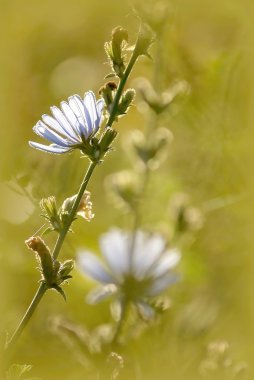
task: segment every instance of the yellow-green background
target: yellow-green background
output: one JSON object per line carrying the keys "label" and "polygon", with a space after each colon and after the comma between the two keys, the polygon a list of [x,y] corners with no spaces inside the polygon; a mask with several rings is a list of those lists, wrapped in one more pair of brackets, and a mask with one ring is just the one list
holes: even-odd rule
{"label": "yellow-green background", "polygon": [[[205,216],[204,226],[183,254],[181,268],[183,281],[171,291],[172,306],[159,321],[123,350],[124,368],[118,378],[131,379],[201,379],[199,367],[206,354],[206,346],[213,341],[228,341],[233,362],[230,369],[209,372],[205,378],[233,379],[232,366],[242,363],[248,367],[242,378],[253,380],[253,287],[254,243],[253,224],[254,106],[253,88],[254,82],[253,48],[254,32],[254,3],[250,1],[223,0],[219,1],[175,0],[170,3],[174,16],[174,25],[168,27],[164,41],[163,54],[166,60],[165,77],[165,89],[175,79],[184,79],[189,82],[192,90],[187,101],[176,116],[165,118],[174,135],[168,160],[154,176],[147,192],[144,221],[149,227],[158,226],[161,220],[164,228],[170,218],[167,205],[174,191],[188,192],[194,205],[202,208],[209,201],[216,200]],[[35,292],[39,276],[33,256],[23,242],[41,226],[38,205],[31,214],[32,207],[26,198],[9,191],[6,184],[15,177],[24,175],[33,186],[37,199],[54,194],[62,201],[67,196],[75,193],[87,165],[86,160],[80,160],[77,152],[69,156],[53,156],[34,150],[28,146],[28,140],[36,138],[31,129],[42,113],[47,113],[50,106],[75,93],[82,95],[89,88],[97,93],[108,70],[102,44],[109,39],[112,28],[120,24],[130,30],[130,37],[134,38],[138,23],[127,1],[74,0],[70,1],[0,0],[1,66],[0,116],[1,126],[0,142],[1,190],[0,273],[1,333],[13,331]],[[108,305],[87,306],[83,300],[92,283],[75,272],[69,287],[65,287],[68,299],[66,304],[55,292],[48,292],[18,344],[15,362],[34,365],[31,374],[46,380],[71,379],[97,379],[97,371],[89,372],[76,361],[74,350],[69,349],[48,327],[50,319],[57,315],[63,315],[73,322],[92,328],[111,320]],[[133,107],[130,114],[119,122],[120,135],[115,150],[97,170],[90,184],[96,217],[90,224],[79,221],[63,250],[62,257],[74,257],[76,248],[84,246],[95,249],[98,236],[114,225],[122,227],[130,225],[127,215],[125,219],[114,209],[105,191],[104,182],[108,174],[130,167],[130,162],[123,147],[131,129],[143,127],[145,120]],[[151,76],[153,62],[142,59],[134,70],[133,77],[144,75]],[[47,243],[53,245],[53,235],[47,238]]]}

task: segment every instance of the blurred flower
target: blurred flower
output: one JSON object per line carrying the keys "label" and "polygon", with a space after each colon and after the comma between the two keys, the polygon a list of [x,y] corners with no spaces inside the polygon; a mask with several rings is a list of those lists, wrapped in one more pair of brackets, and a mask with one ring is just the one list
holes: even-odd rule
{"label": "blurred flower", "polygon": [[74,95],[68,98],[68,102],[65,101],[61,102],[61,110],[54,106],[50,108],[53,116],[45,115],[42,116],[42,121],[39,121],[33,128],[34,132],[52,143],[49,146],[34,142],[29,141],[29,145],[37,149],[51,153],[60,154],[72,151],[73,149],[80,148],[85,154],[87,149],[87,145],[89,141],[97,132],[103,118],[102,113],[104,105],[104,100],[102,99],[96,101],[95,95],[92,91],[88,91],[84,97],[84,101],[79,95]]}
{"label": "blurred flower", "polygon": [[80,252],[78,259],[78,266],[82,272],[104,285],[97,288],[90,293],[87,298],[89,303],[96,303],[114,294],[117,296],[117,300],[121,316],[121,309],[126,302],[131,302],[135,305],[142,316],[147,319],[151,319],[154,315],[154,310],[149,303],[149,299],[159,295],[167,288],[178,280],[178,275],[172,272],[172,270],[180,260],[180,253],[175,249],[166,249],[166,241],[161,235],[155,234],[151,235],[139,230],[134,235],[117,229],[113,229],[102,236],[100,240],[100,247],[105,260],[105,265],[102,264],[95,255],[87,251]]}

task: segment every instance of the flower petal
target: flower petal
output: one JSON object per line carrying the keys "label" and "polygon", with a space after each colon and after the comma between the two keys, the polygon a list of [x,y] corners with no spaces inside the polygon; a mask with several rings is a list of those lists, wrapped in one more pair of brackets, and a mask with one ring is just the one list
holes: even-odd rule
{"label": "flower petal", "polygon": [[124,273],[128,272],[129,268],[129,260],[127,235],[121,231],[117,229],[113,229],[100,237],[100,245],[102,253],[106,260],[108,265],[111,270],[114,277],[121,281]]}
{"label": "flower petal", "polygon": [[100,125],[103,120],[103,109],[105,105],[105,103],[104,99],[99,99],[96,104],[97,114],[97,116],[95,120],[95,124],[94,128],[96,133]]}
{"label": "flower petal", "polygon": [[83,101],[81,97],[77,95],[75,95],[75,100],[77,104],[82,115],[82,120],[84,120],[85,124],[84,122],[87,132],[87,137],[89,137],[93,134],[94,130],[94,124],[93,126],[92,116],[89,112]]}
{"label": "flower petal", "polygon": [[78,265],[81,271],[96,280],[102,283],[108,284],[112,284],[116,282],[114,280],[113,278],[106,270],[103,266],[98,258],[94,255],[87,251],[84,251],[78,255]]}
{"label": "flower petal", "polygon": [[167,251],[162,255],[153,269],[150,273],[154,278],[160,277],[166,273],[177,265],[181,257],[180,252],[176,249],[172,249]]}
{"label": "flower petal", "polygon": [[140,314],[141,314],[142,318],[146,320],[150,320],[154,318],[155,314],[155,312],[153,308],[147,303],[144,301],[140,301],[136,302],[136,305]]}
{"label": "flower petal", "polygon": [[[74,95],[68,98],[69,104],[70,107],[76,116],[77,118],[78,124],[76,124],[76,126],[79,130],[80,132],[81,137],[82,135],[87,139],[89,135],[89,129],[87,125],[86,120],[84,116],[84,107],[80,98],[78,95]],[[81,105],[80,103],[81,101]]]}
{"label": "flower petal", "polygon": [[132,269],[134,273],[135,277],[141,280],[147,275],[149,271],[157,261],[160,257],[162,253],[165,248],[166,242],[164,238],[160,235],[156,234],[152,235],[148,235],[142,231],[136,231],[135,249],[134,247],[133,262]]}
{"label": "flower petal", "polygon": [[33,130],[35,133],[41,137],[42,137],[55,144],[65,147],[69,147],[71,144],[68,140],[63,138],[59,135],[53,131],[48,128],[45,124],[40,121],[34,126]]}
{"label": "flower petal", "polygon": [[94,93],[91,91],[89,91],[85,94],[84,99],[84,104],[88,111],[90,116],[91,116],[91,120],[93,127],[98,116],[97,112],[96,99]]}
{"label": "flower petal", "polygon": [[42,119],[45,124],[46,124],[52,129],[56,132],[61,134],[63,137],[68,138],[69,138],[69,136],[62,127],[56,120],[56,119],[49,115],[45,114],[43,116],[42,114]]}
{"label": "flower petal", "polygon": [[113,284],[108,284],[106,285],[97,287],[90,292],[89,293],[86,298],[86,300],[88,304],[96,304],[108,298],[117,292],[117,287]]}
{"label": "flower petal", "polygon": [[50,107],[52,113],[54,117],[61,126],[66,133],[72,140],[77,141],[77,136],[73,128],[69,123],[62,112],[58,107],[54,106]]}
{"label": "flower petal", "polygon": [[177,274],[172,272],[160,277],[153,281],[152,285],[149,287],[146,293],[146,295],[151,297],[156,296],[163,292],[166,288],[175,283],[179,280],[180,276]]}
{"label": "flower petal", "polygon": [[66,101],[62,101],[60,104],[60,106],[66,118],[69,122],[74,130],[77,134],[79,137],[80,133],[80,129],[76,126],[80,124],[79,123],[77,118],[75,114],[69,105]]}
{"label": "flower petal", "polygon": [[50,145],[45,145],[38,143],[30,141],[29,140],[29,144],[30,146],[39,150],[54,154],[60,154],[68,152],[72,150],[73,149],[69,147],[69,148],[62,147],[54,144]]}

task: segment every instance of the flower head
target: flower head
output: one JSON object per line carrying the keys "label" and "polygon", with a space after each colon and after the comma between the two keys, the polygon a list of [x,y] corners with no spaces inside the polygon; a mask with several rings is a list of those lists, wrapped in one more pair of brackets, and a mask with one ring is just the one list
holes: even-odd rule
{"label": "flower head", "polygon": [[175,249],[166,249],[166,242],[162,236],[157,234],[149,235],[142,231],[137,231],[135,235],[114,229],[101,236],[100,243],[101,250],[105,260],[105,265],[94,255],[87,251],[80,252],[78,259],[78,265],[81,271],[102,284],[88,295],[88,301],[91,303],[96,303],[115,293],[120,304],[127,301],[134,303],[136,306],[145,317],[150,318],[154,315],[154,309],[148,304],[150,299],[160,294],[167,288],[178,280],[178,275],[172,271],[180,259],[180,253]]}
{"label": "flower head", "polygon": [[52,143],[53,144],[47,145],[29,141],[30,146],[43,151],[51,153],[60,154],[72,151],[74,149],[79,148],[85,152],[87,143],[97,132],[102,121],[103,117],[102,113],[104,105],[104,100],[102,99],[96,101],[95,95],[92,91],[88,91],[85,95],[83,100],[79,95],[74,95],[68,98],[68,101],[62,101],[59,109],[55,106],[51,107],[52,116],[47,115],[43,115],[41,120],[37,122],[33,129],[36,134]]}

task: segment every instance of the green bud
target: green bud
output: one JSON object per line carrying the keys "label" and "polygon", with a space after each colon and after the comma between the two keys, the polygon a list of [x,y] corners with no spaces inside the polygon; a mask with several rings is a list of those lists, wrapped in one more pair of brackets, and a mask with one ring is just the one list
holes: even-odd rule
{"label": "green bud", "polygon": [[128,32],[123,28],[119,26],[115,28],[114,28],[112,32],[112,37],[110,42],[106,42],[104,46],[105,48],[106,53],[108,57],[110,65],[115,75],[121,78],[122,77],[125,70],[125,55],[123,54],[126,48],[128,39]]}
{"label": "green bud", "polygon": [[118,110],[117,112],[118,116],[126,114],[130,106],[131,106],[136,94],[136,91],[133,89],[129,89],[125,91],[122,96],[118,106]]}
{"label": "green bud", "polygon": [[101,159],[110,151],[112,142],[116,138],[117,134],[117,131],[114,129],[110,127],[107,127],[104,132],[99,142],[100,155],[100,159]]}
{"label": "green bud", "polygon": [[111,81],[109,82],[108,82],[103,86],[100,88],[99,93],[101,95],[105,102],[108,113],[110,113],[112,108],[112,106],[117,88],[117,86],[115,82]]}
{"label": "green bud", "polygon": [[43,217],[49,222],[51,230],[56,231],[60,231],[62,227],[61,225],[61,221],[59,216],[56,203],[56,199],[54,196],[50,196],[50,197],[42,199],[40,202],[40,207],[42,211],[42,215],[41,216]]}
{"label": "green bud", "polygon": [[70,272],[73,270],[74,266],[74,260],[67,260],[63,263],[62,263],[60,267],[58,272],[59,278],[63,280],[63,281],[68,277],[69,277]]}
{"label": "green bud", "polygon": [[49,249],[46,245],[44,241],[38,236],[36,237],[31,237],[27,240],[25,242],[29,249],[33,250],[37,255],[39,259],[40,265],[40,270],[42,274],[44,280],[48,286],[50,286],[54,280],[54,264],[52,256]]}

